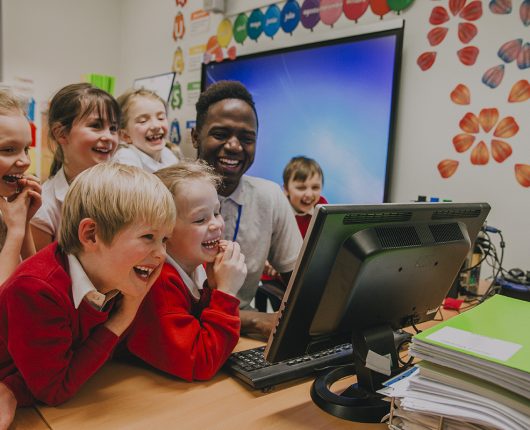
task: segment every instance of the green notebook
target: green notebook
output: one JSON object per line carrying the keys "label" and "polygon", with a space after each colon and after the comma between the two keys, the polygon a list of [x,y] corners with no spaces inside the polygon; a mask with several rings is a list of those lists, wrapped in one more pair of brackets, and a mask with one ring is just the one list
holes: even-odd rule
{"label": "green notebook", "polygon": [[515,299],[500,295],[496,295],[474,308],[426,330],[415,336],[413,340],[419,345],[426,347],[430,344],[451,351],[513,368],[526,373],[530,373],[530,302]]}

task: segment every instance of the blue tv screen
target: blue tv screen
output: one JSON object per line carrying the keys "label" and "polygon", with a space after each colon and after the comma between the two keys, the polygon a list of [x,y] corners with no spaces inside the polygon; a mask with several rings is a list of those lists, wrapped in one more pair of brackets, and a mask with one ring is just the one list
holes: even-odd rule
{"label": "blue tv screen", "polygon": [[285,166],[293,156],[303,155],[314,159],[321,165],[324,175],[323,196],[331,203],[355,204],[388,202],[392,160],[403,31],[403,28],[390,30],[243,56],[236,59],[202,65],[202,89],[220,80],[236,80],[242,82],[254,97],[259,118],[258,137],[255,160],[247,174],[268,179],[283,185],[282,173]]}

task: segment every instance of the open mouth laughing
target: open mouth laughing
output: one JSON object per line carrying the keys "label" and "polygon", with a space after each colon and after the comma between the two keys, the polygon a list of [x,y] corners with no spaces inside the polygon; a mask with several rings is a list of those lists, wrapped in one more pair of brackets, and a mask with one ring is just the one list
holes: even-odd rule
{"label": "open mouth laughing", "polygon": [[134,270],[138,277],[139,277],[143,280],[148,280],[151,275],[155,269],[154,267],[142,266],[134,266]]}
{"label": "open mouth laughing", "polygon": [[108,156],[112,155],[113,149],[114,148],[110,147],[104,146],[106,147],[96,147],[92,148],[92,151],[104,156]]}
{"label": "open mouth laughing", "polygon": [[209,250],[218,250],[220,239],[221,238],[218,238],[213,240],[202,242],[201,245],[202,246]]}
{"label": "open mouth laughing", "polygon": [[25,177],[21,174],[7,174],[2,177],[2,180],[7,183],[11,185],[15,185],[17,184],[19,180],[23,179]]}
{"label": "open mouth laughing", "polygon": [[147,141],[152,143],[157,142],[163,139],[165,134],[160,132],[161,133],[157,133],[148,135],[147,134],[145,138]]}
{"label": "open mouth laughing", "polygon": [[219,165],[223,167],[225,169],[234,170],[238,169],[242,164],[244,162],[241,160],[232,159],[223,157],[218,159],[218,161]]}

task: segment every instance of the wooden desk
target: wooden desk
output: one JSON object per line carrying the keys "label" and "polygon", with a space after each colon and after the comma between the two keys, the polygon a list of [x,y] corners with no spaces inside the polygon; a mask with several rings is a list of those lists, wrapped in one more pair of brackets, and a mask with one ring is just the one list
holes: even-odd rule
{"label": "wooden desk", "polygon": [[[73,399],[58,407],[37,407],[52,430],[113,429],[160,429],[171,428],[201,430],[252,429],[338,429],[363,429],[372,430],[387,429],[387,425],[354,423],[336,418],[319,409],[312,401],[309,392],[312,380],[308,378],[281,385],[268,394],[253,390],[221,371],[212,381],[187,383],[152,369],[119,362],[112,362],[106,364],[80,391]],[[260,345],[256,341],[242,338],[236,349],[245,349]],[[353,381],[346,381],[336,384],[338,389],[343,389]]]}
{"label": "wooden desk", "polygon": [[[58,407],[39,406],[38,410],[49,427],[54,430],[113,429],[155,429],[176,428],[184,430],[191,429],[225,430],[230,428],[288,430],[305,429],[355,429],[378,430],[387,429],[386,424],[374,424],[354,423],[337,418],[322,411],[312,402],[310,395],[311,377],[278,386],[269,393],[254,390],[221,371],[216,377],[209,381],[188,383],[148,367],[115,361],[108,363],[92,378],[85,385],[73,399]],[[258,346],[260,342],[242,338],[235,349],[242,350]],[[336,383],[335,391],[341,391],[354,382],[354,377]],[[444,319],[453,316],[457,312],[443,311]],[[421,326],[421,328],[435,324],[435,320]],[[20,430],[43,427],[15,427]],[[17,419],[22,418],[17,412]]]}
{"label": "wooden desk", "polygon": [[50,429],[34,407],[26,407],[17,409],[14,421],[10,426],[8,430],[48,430]]}

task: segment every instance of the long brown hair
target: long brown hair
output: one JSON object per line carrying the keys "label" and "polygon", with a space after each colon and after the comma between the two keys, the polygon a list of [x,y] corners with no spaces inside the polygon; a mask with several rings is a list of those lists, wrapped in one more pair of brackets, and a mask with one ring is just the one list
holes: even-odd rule
{"label": "long brown hair", "polygon": [[118,104],[112,95],[88,83],[78,83],[65,86],[55,94],[50,103],[48,117],[49,139],[53,144],[54,158],[50,168],[50,177],[56,174],[62,166],[64,162],[64,155],[62,147],[57,142],[57,136],[54,135],[58,124],[67,134],[71,130],[74,123],[85,118],[95,111],[97,112],[99,117],[105,118],[111,123],[119,124],[120,120],[120,109]]}

